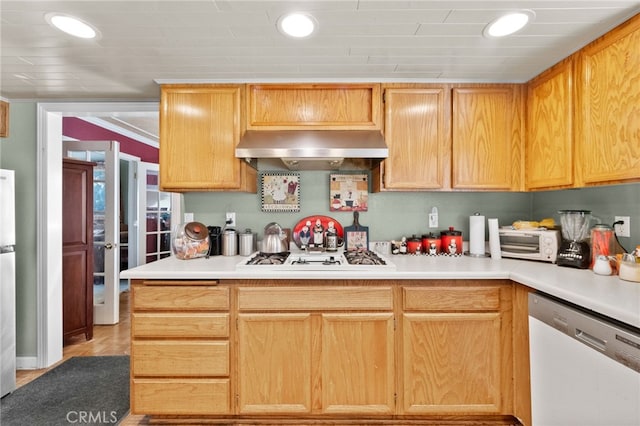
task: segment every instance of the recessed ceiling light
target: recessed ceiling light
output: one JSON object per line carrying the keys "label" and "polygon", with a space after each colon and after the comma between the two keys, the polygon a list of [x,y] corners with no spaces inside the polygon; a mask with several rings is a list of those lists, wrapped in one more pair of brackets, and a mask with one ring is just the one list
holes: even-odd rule
{"label": "recessed ceiling light", "polygon": [[92,39],[97,37],[98,32],[94,27],[79,19],[69,15],[54,13],[48,13],[45,17],[48,23],[58,29],[66,33],[79,38]]}
{"label": "recessed ceiling light", "polygon": [[316,25],[316,21],[311,15],[304,13],[297,12],[284,15],[280,17],[277,23],[277,26],[280,32],[291,37],[302,38],[309,36],[314,32]]}
{"label": "recessed ceiling light", "polygon": [[535,17],[535,12],[528,10],[521,10],[523,11],[511,12],[500,17],[488,24],[483,31],[483,34],[487,37],[503,37],[515,33],[521,29]]}

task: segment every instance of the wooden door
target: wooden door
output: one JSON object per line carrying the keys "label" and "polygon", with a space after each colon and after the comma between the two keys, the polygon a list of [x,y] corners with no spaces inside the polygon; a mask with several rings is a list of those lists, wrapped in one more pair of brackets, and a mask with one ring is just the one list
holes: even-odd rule
{"label": "wooden door", "polygon": [[526,147],[525,153],[526,189],[532,190],[568,187],[574,185],[573,119],[574,107],[573,96],[574,92],[573,71],[573,61],[569,59],[562,62],[534,79],[528,83],[527,100]]}
{"label": "wooden door", "polygon": [[454,189],[503,190],[518,190],[521,183],[522,125],[522,106],[519,85],[489,85],[487,86],[457,87],[453,89],[452,144],[452,185]]}
{"label": "wooden door", "polygon": [[441,189],[450,186],[451,154],[450,121],[450,93],[447,86],[429,88],[386,88],[385,93],[385,140],[389,148],[389,157],[383,161],[383,190],[412,190]]}
{"label": "wooden door", "polygon": [[640,15],[624,24],[583,49],[579,54],[578,91],[578,115],[577,146],[581,152],[579,170],[583,184],[587,185],[640,180],[640,145],[638,138],[640,129]]}
{"label": "wooden door", "polygon": [[342,84],[324,83],[302,84],[247,84],[247,128],[255,130],[294,130],[298,129],[349,130],[377,130],[381,128],[381,110],[380,83]]}
{"label": "wooden door", "polygon": [[63,159],[63,207],[62,224],[63,254],[62,258],[63,294],[63,337],[66,341],[71,337],[78,334],[85,334],[86,339],[90,340],[93,335],[93,169],[94,163],[70,159]]}
{"label": "wooden door", "polygon": [[471,313],[404,313],[403,318],[403,396],[404,404],[403,411],[408,414],[427,413],[452,414],[459,413],[470,414],[477,413],[500,413],[502,408],[501,393],[502,381],[501,328],[500,314],[496,312],[473,312]]}
{"label": "wooden door", "polygon": [[238,410],[240,414],[307,413],[312,413],[312,363],[314,351],[312,347],[312,318],[310,313],[282,314],[239,314],[238,319],[238,383],[239,405]]}
{"label": "wooden door", "polygon": [[160,149],[159,153],[160,183],[161,190],[166,191],[241,190],[256,192],[255,171],[251,176],[250,167],[235,156],[235,148],[240,138],[241,126],[241,86],[235,85],[171,85],[162,87],[160,115]]}
{"label": "wooden door", "polygon": [[322,314],[322,349],[321,353],[322,395],[322,412],[326,414],[393,414],[395,410],[394,338],[393,313],[350,313]]}

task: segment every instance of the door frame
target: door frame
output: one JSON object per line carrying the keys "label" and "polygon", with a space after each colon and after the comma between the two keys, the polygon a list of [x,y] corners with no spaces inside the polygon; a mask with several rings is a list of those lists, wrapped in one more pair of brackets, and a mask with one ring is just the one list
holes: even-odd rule
{"label": "door frame", "polygon": [[91,116],[115,113],[154,112],[159,111],[159,102],[129,102],[71,103],[37,103],[37,198],[36,202],[37,210],[36,263],[37,267],[36,316],[36,365],[24,367],[41,368],[48,367],[61,360],[63,355],[62,296],[62,118],[66,116]]}
{"label": "door frame", "polygon": [[[94,233],[94,239],[93,250],[98,245],[104,246],[104,260],[102,266],[104,270],[104,300],[101,304],[96,302],[94,297],[93,312],[93,325],[111,325],[119,323],[119,298],[120,246],[120,182],[121,178],[120,171],[120,143],[115,140],[87,140],[85,141],[63,141],[63,156],[70,151],[79,152],[104,152],[105,188],[105,198],[106,202],[104,214],[104,241],[96,241]],[[95,265],[91,273],[95,279]],[[92,216],[95,220],[95,210],[92,209]],[[87,157],[86,161],[90,161]]]}

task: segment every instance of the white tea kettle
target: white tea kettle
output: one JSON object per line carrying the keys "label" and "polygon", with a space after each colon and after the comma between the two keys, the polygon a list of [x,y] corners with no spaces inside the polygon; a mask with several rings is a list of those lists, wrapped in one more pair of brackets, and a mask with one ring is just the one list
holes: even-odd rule
{"label": "white tea kettle", "polygon": [[289,251],[287,236],[280,225],[277,223],[273,222],[265,226],[261,250],[262,253],[281,253]]}

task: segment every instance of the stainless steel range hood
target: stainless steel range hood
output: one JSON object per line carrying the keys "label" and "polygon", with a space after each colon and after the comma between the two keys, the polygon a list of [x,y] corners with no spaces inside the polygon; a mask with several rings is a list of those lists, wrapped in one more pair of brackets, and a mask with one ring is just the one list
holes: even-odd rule
{"label": "stainless steel range hood", "polygon": [[235,150],[236,157],[248,159],[281,159],[290,170],[338,170],[342,168],[354,169],[370,169],[388,156],[388,148],[380,131],[358,130],[301,130],[259,131],[249,130],[244,134]]}

